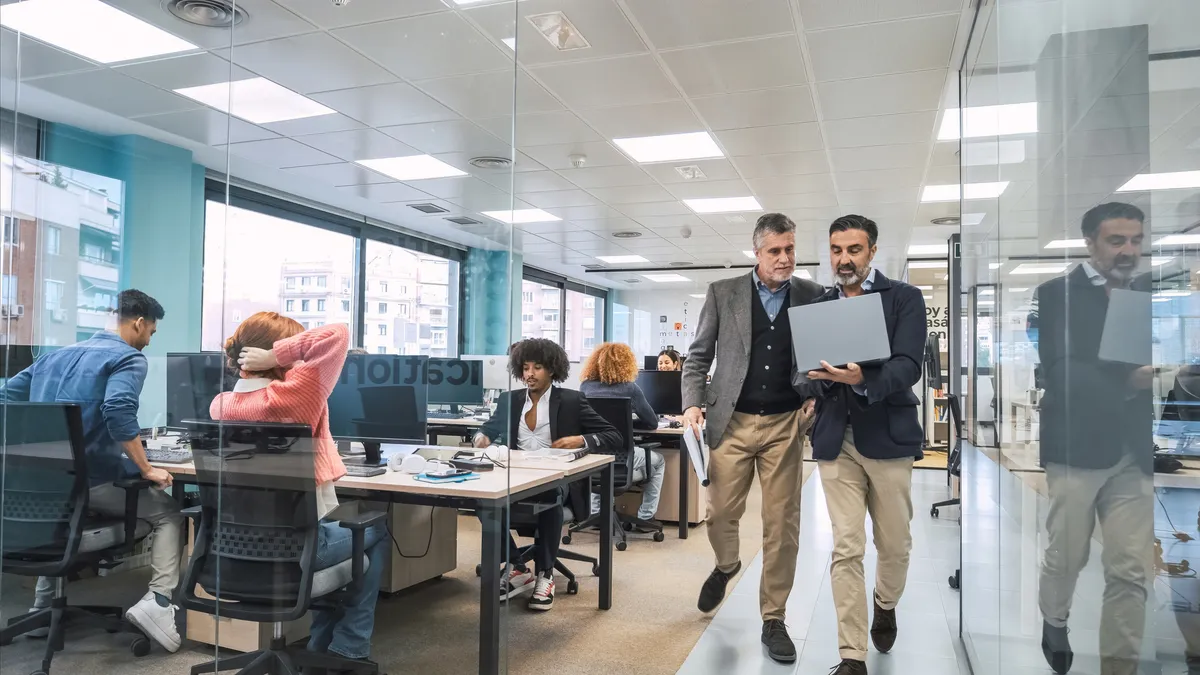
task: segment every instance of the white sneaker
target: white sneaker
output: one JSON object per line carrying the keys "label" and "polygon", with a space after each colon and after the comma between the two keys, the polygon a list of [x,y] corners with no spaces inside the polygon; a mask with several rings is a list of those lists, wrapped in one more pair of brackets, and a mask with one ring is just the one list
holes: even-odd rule
{"label": "white sneaker", "polygon": [[536,580],[536,586],[533,594],[528,604],[529,609],[533,610],[544,611],[551,609],[553,605],[555,586],[552,573],[547,573],[538,576]]}
{"label": "white sneaker", "polygon": [[505,565],[505,569],[501,572],[500,591],[500,600],[507,600],[519,595],[533,587],[534,583],[534,573],[527,571],[523,571],[510,564]]}
{"label": "white sneaker", "polygon": [[176,626],[175,617],[176,608],[173,604],[163,607],[159,605],[153,592],[148,592],[143,598],[126,612],[126,619],[169,652],[174,653],[180,648],[181,640]]}
{"label": "white sneaker", "polygon": [[[25,636],[29,638],[44,639],[48,637],[49,633],[49,627],[44,627],[42,628],[37,628],[25,633]],[[41,611],[41,608],[34,607],[29,609],[27,613],[32,614]]]}

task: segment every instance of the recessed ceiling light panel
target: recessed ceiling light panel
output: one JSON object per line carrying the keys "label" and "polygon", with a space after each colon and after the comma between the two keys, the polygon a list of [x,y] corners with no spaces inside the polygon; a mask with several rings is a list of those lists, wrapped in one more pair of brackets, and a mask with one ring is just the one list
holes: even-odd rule
{"label": "recessed ceiling light panel", "polygon": [[686,199],[682,201],[697,214],[704,214],[734,212],[761,211],[762,207],[755,197],[737,197],[733,198],[720,198]]}
{"label": "recessed ceiling light panel", "polygon": [[992,199],[999,197],[1009,185],[1008,181],[1001,182],[981,183],[969,183],[962,186],[956,184],[936,185],[928,185],[923,188],[921,202],[942,202],[957,201],[961,198],[965,200]]}
{"label": "recessed ceiling light panel", "polygon": [[568,51],[589,48],[590,44],[561,10],[549,13],[526,16],[527,21],[558,51]]}
{"label": "recessed ceiling light panel", "polygon": [[94,61],[107,64],[196,50],[197,46],[99,0],[26,0],[18,3],[6,4],[0,14],[0,25]]}
{"label": "recessed ceiling light panel", "polygon": [[664,283],[687,282],[692,280],[682,275],[670,273],[664,273],[662,274],[649,274],[641,275],[645,278],[656,283]]}
{"label": "recessed ceiling light panel", "polygon": [[1019,265],[1009,272],[1010,275],[1029,275],[1052,274],[1059,274],[1065,272],[1070,263],[1035,264],[1025,263]]}
{"label": "recessed ceiling light panel", "polygon": [[1082,248],[1086,248],[1086,241],[1083,239],[1061,239],[1057,240],[1053,240],[1047,243],[1044,248],[1047,249],[1061,249]]}
{"label": "recessed ceiling light panel", "polygon": [[253,123],[261,124],[333,114],[335,111],[319,103],[279,85],[270,80],[261,77],[178,89],[176,93]]}
{"label": "recessed ceiling light panel", "polygon": [[1200,244],[1200,234],[1174,234],[1165,236],[1154,242],[1155,246],[1183,246]]}
{"label": "recessed ceiling light panel", "polygon": [[638,163],[649,163],[712,158],[719,158],[725,156],[708,132],[694,132],[689,133],[629,138],[620,138],[612,140],[618,147]]}
{"label": "recessed ceiling light panel", "polygon": [[609,264],[630,264],[645,263],[649,262],[648,259],[638,255],[617,255],[615,256],[596,256],[597,259]]}
{"label": "recessed ceiling light panel", "polygon": [[914,244],[909,246],[908,251],[908,255],[946,255],[948,251],[947,244]]}
{"label": "recessed ceiling light panel", "polygon": [[1178,172],[1138,174],[1117,189],[1117,192],[1144,191],[1200,188],[1200,171],[1183,171]]}
{"label": "recessed ceiling light panel", "polygon": [[949,109],[945,111],[938,136],[938,141],[955,140],[961,137],[966,138],[999,136],[1017,134],[1031,134],[1037,132],[1037,102],[986,106],[967,107],[962,115],[964,129],[960,135],[960,109]]}
{"label": "recessed ceiling light panel", "polygon": [[355,163],[399,181],[409,181],[427,179],[463,176],[467,173],[428,155],[415,155],[413,156],[359,160]]}
{"label": "recessed ceiling light panel", "polygon": [[517,210],[485,211],[481,214],[496,220],[509,224],[520,224],[542,222],[552,222],[561,220],[562,219],[541,209],[519,209]]}

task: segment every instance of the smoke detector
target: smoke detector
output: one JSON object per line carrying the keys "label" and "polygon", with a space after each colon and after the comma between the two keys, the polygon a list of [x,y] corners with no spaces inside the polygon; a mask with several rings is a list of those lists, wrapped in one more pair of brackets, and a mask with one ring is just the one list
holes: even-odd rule
{"label": "smoke detector", "polygon": [[222,28],[242,24],[249,16],[247,12],[231,0],[162,0],[161,6],[172,15],[188,23],[204,27]]}
{"label": "smoke detector", "polygon": [[469,163],[478,168],[490,170],[497,170],[506,169],[512,166],[512,160],[502,157],[483,156],[470,159]]}
{"label": "smoke detector", "polygon": [[642,236],[642,232],[638,231],[619,231],[611,233],[614,238],[624,239],[628,239],[637,238]]}

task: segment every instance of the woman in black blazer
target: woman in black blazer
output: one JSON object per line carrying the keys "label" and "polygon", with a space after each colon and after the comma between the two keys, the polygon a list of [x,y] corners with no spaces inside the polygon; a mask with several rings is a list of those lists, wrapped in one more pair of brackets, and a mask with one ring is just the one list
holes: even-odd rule
{"label": "woman in black blazer", "polygon": [[[620,433],[591,408],[584,396],[577,391],[552,386],[566,380],[569,374],[569,363],[565,350],[548,339],[535,338],[519,342],[510,349],[509,370],[513,377],[526,383],[526,389],[501,394],[495,411],[473,440],[476,448],[485,448],[494,443],[510,445],[512,449],[529,451],[550,448],[565,450],[618,450],[623,442]],[[536,575],[511,562],[507,563],[501,581],[501,599],[508,599],[533,588],[529,608],[543,611],[552,608],[554,591],[553,571],[560,543],[564,517],[563,502],[570,497],[573,511],[581,517],[588,513],[589,504],[586,480],[572,484],[570,491],[557,488],[532,497],[529,501],[554,502],[559,505],[538,513],[538,551],[535,561]],[[518,558],[517,544],[510,535],[510,561]]]}

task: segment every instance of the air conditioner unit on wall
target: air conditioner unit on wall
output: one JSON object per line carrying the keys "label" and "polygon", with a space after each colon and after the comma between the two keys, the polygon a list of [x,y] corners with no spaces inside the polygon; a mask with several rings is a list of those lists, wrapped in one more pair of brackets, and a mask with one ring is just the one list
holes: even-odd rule
{"label": "air conditioner unit on wall", "polygon": [[63,322],[67,319],[67,314],[65,309],[56,309],[52,311],[52,319],[56,322]]}
{"label": "air conditioner unit on wall", "polygon": [[16,304],[5,304],[0,306],[0,315],[9,318],[18,318],[24,316],[24,306]]}

